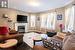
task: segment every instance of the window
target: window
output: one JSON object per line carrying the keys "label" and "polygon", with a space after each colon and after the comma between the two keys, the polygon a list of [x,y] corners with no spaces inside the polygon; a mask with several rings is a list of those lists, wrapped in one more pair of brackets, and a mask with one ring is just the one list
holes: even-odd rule
{"label": "window", "polygon": [[40,19],[41,17],[41,28],[45,28],[55,30],[55,26],[56,16],[56,12],[52,12],[52,13],[41,14]]}
{"label": "window", "polygon": [[36,15],[31,15],[30,18],[30,25],[31,27],[35,27],[36,21],[35,22],[36,18]]}
{"label": "window", "polygon": [[46,28],[47,24],[47,14],[42,14],[40,15],[41,23],[41,28]]}
{"label": "window", "polygon": [[70,7],[65,10],[65,31],[68,32],[72,32],[74,29],[74,6],[72,7]]}
{"label": "window", "polygon": [[4,8],[2,7],[7,8],[8,6],[8,0],[1,0],[0,3],[0,7],[1,7]]}
{"label": "window", "polygon": [[56,13],[54,12],[50,13],[48,13],[47,22],[47,29],[51,29],[55,30],[55,25],[56,17]]}

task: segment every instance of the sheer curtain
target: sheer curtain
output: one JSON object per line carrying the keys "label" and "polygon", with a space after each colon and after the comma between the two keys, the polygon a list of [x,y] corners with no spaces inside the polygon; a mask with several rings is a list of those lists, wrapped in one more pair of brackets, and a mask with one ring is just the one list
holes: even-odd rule
{"label": "sheer curtain", "polygon": [[47,22],[47,29],[50,29],[55,30],[55,26],[56,16],[56,12],[51,12],[53,13],[48,13]]}
{"label": "sheer curtain", "polygon": [[73,7],[67,8],[65,11],[65,31],[68,32],[72,32],[74,29],[74,5]]}
{"label": "sheer curtain", "polygon": [[47,22],[47,14],[42,14],[40,15],[41,23],[41,28],[46,28]]}
{"label": "sheer curtain", "polygon": [[41,14],[40,19],[41,17],[41,28],[47,28],[48,29],[55,30],[55,26],[56,16],[56,12],[52,12],[52,13]]}
{"label": "sheer curtain", "polygon": [[30,27],[35,27],[36,21],[36,15],[31,14],[30,19]]}

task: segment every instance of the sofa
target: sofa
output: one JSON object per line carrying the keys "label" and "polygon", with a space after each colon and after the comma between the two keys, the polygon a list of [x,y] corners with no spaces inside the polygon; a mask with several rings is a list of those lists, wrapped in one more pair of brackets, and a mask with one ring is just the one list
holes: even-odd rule
{"label": "sofa", "polygon": [[8,39],[17,39],[18,41],[17,45],[7,48],[0,48],[0,50],[30,50],[31,49],[23,40],[23,35],[19,35],[11,38],[8,38],[4,40],[0,41],[2,42]]}
{"label": "sofa", "polygon": [[63,41],[63,50],[75,50],[75,34],[71,34],[71,35],[66,36]]}
{"label": "sofa", "polygon": [[[27,47],[29,47],[23,40],[23,34],[20,35],[18,32],[14,32],[14,29],[13,31],[9,31],[9,28],[5,26],[1,26],[0,29],[0,43],[3,44],[4,44],[6,40],[11,39],[16,39],[18,41],[17,45],[11,47],[5,48],[1,48],[0,46],[0,50],[26,50]],[[15,36],[12,36],[13,35]]]}

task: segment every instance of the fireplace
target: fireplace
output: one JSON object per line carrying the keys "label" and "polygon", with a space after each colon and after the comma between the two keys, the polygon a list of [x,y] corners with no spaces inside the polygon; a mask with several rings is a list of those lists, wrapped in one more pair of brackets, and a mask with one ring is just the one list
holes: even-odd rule
{"label": "fireplace", "polygon": [[18,28],[18,32],[23,33],[25,33],[25,26],[24,25],[22,26],[18,26],[17,30]]}
{"label": "fireplace", "polygon": [[28,31],[28,27],[27,23],[15,23],[15,30],[21,33],[29,32]]}

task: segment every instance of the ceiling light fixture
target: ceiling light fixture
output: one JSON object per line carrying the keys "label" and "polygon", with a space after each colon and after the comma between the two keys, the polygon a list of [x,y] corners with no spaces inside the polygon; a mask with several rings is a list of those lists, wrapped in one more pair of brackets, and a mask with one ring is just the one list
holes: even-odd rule
{"label": "ceiling light fixture", "polygon": [[40,6],[40,2],[36,0],[29,0],[28,3],[28,5],[33,6],[35,7]]}

